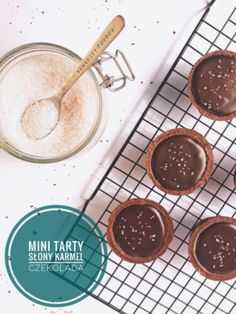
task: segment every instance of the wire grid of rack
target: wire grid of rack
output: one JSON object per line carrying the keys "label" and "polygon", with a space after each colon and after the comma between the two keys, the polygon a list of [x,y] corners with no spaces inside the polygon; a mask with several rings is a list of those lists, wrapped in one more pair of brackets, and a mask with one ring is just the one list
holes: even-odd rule
{"label": "wire grid of rack", "polygon": [[[236,146],[235,142],[236,126],[232,121],[213,121],[201,116],[191,104],[186,94],[186,86],[188,75],[194,63],[205,53],[218,49],[226,49],[236,51],[236,7],[221,23],[210,13],[214,13],[214,0],[211,7],[206,11],[164,80],[108,170],[83,208],[97,223],[103,232],[105,237],[109,215],[117,205],[129,198],[138,197],[149,198],[161,203],[170,213],[175,225],[174,239],[166,253],[160,258],[153,262],[141,265],[137,264],[127,263],[110,251],[108,255],[108,264],[102,281],[93,293],[93,297],[122,313],[132,314],[159,313],[184,313],[188,314],[195,313],[209,314],[214,313],[236,313],[236,290],[235,281],[217,282],[206,279],[196,272],[189,261],[187,250],[189,236],[193,227],[203,218],[218,215],[235,216],[236,195],[233,185],[233,171],[236,164]],[[215,157],[215,167],[212,177],[204,187],[191,195],[181,197],[168,195],[158,190],[148,178],[145,167],[145,155],[146,149],[152,139],[165,130],[178,127],[192,128],[202,133],[212,145]],[[76,224],[66,239],[75,238]],[[79,288],[78,276],[76,280],[68,279],[66,280]]]}

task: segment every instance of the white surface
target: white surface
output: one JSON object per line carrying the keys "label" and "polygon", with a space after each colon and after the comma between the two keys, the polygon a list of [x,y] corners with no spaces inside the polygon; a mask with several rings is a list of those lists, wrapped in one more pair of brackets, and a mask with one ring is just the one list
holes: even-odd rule
{"label": "white surface", "polygon": [[78,304],[62,309],[47,309],[38,305],[32,307],[32,303],[21,295],[14,287],[7,275],[4,263],[4,251],[6,240],[13,226],[23,215],[32,210],[34,206],[39,207],[47,204],[63,204],[78,207],[82,204],[85,188],[90,182],[94,172],[99,167],[104,171],[116,154],[126,135],[122,132],[128,121],[133,122],[138,118],[139,108],[144,107],[150,99],[183,44],[202,14],[201,10],[207,5],[204,0],[191,1],[187,0],[174,1],[168,0],[163,1],[159,0],[139,1],[118,0],[106,1],[97,0],[91,1],[61,0],[53,1],[41,0],[13,1],[2,0],[0,4],[1,19],[0,20],[1,37],[0,55],[19,45],[30,42],[42,41],[55,43],[66,47],[83,56],[101,30],[114,15],[121,14],[126,18],[126,26],[122,33],[111,46],[109,50],[113,52],[118,48],[124,51],[136,75],[136,82],[129,83],[125,89],[115,94],[106,93],[109,116],[108,124],[101,140],[92,150],[82,157],[78,157],[55,164],[44,165],[32,164],[19,160],[0,150],[0,172],[1,204],[0,219],[1,223],[0,252],[0,293],[2,301],[1,314],[11,314],[17,312],[26,314],[35,313],[84,313],[91,312],[113,313],[114,311],[90,297]]}

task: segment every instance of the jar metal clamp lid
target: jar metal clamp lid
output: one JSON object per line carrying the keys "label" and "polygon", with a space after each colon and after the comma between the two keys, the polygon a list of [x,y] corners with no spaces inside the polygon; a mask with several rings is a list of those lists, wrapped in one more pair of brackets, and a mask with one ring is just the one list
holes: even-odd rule
{"label": "jar metal clamp lid", "polygon": [[[132,71],[131,67],[124,54],[120,49],[116,50],[115,54],[105,51],[97,60],[94,66],[101,79],[101,81],[100,86],[106,88],[110,91],[114,92],[119,90],[125,87],[127,80],[133,81],[135,78],[134,72]],[[104,68],[104,64],[106,63],[110,63],[116,71],[116,75],[113,76],[113,75],[105,73]]]}

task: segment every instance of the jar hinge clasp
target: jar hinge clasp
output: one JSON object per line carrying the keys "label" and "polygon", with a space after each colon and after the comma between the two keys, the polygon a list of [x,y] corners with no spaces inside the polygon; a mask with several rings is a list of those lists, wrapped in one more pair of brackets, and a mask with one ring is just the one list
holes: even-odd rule
{"label": "jar hinge clasp", "polygon": [[[122,51],[118,50],[116,50],[115,55],[109,52],[105,51],[97,60],[93,65],[95,68],[100,77],[102,82],[100,84],[101,87],[107,88],[111,91],[114,92],[119,90],[125,87],[127,80],[133,81],[135,78],[135,76],[125,56]],[[106,62],[111,61],[110,63],[113,63],[113,67],[115,66],[117,72],[116,76],[110,75],[104,72],[104,63],[108,63]],[[123,70],[125,66],[126,70]]]}

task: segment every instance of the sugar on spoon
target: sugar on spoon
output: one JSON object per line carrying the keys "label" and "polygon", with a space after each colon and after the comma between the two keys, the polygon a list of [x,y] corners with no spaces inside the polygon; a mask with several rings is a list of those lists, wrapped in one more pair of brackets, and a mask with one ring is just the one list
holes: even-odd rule
{"label": "sugar on spoon", "polygon": [[[104,51],[107,47],[116,37],[118,35],[125,25],[124,18],[118,14],[106,27],[102,33],[95,42],[84,58],[81,60],[67,81],[57,94],[51,97],[38,100],[35,102],[28,105],[24,111],[22,115],[21,120],[22,127],[25,132],[30,139],[34,140],[39,140],[44,138],[50,135],[57,125],[59,121],[62,101],[63,98],[73,85],[94,63],[97,59]],[[42,120],[46,118],[47,119],[46,128],[45,125],[45,121]]]}

